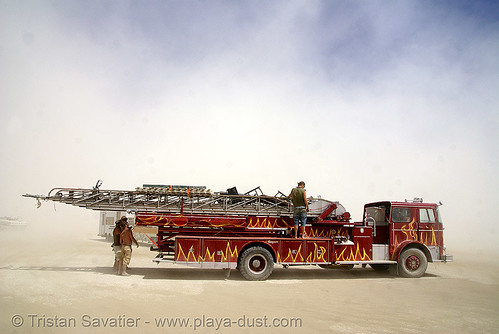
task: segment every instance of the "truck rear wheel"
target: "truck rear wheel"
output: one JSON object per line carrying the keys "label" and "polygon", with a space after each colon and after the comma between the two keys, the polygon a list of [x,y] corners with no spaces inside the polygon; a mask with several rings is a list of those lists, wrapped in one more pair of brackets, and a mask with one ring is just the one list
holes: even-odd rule
{"label": "truck rear wheel", "polygon": [[400,276],[404,277],[413,278],[417,278],[423,276],[426,271],[428,263],[427,259],[424,253],[420,249],[414,248],[410,248],[403,251],[399,258],[398,263],[398,272]]}
{"label": "truck rear wheel", "polygon": [[238,268],[244,278],[253,281],[257,281],[264,280],[269,277],[273,270],[274,263],[273,258],[270,252],[266,249],[262,247],[257,246],[246,249],[242,254],[239,259],[238,264]]}

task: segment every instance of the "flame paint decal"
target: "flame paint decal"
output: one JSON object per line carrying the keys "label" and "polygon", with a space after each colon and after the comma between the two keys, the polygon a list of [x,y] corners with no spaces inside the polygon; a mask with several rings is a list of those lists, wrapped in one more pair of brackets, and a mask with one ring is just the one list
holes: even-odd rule
{"label": "flame paint decal", "polygon": [[[293,256],[291,247],[289,248],[288,249],[288,253],[285,259],[281,261],[280,261],[280,257],[278,252],[278,257],[277,261],[279,262],[293,262],[291,263],[300,262],[304,262],[301,249],[302,247],[302,243],[300,243],[300,245],[297,251],[295,256]],[[297,258],[299,257],[300,259]]]}
{"label": "flame paint decal", "polygon": [[402,232],[406,235],[406,239],[404,240],[415,240],[417,239],[417,235],[416,231],[414,227],[415,219],[413,218],[411,222],[407,225],[402,226],[401,228]]}
{"label": "flame paint decal", "polygon": [[437,246],[437,239],[435,233],[434,227],[432,225],[431,230],[420,231],[419,238],[415,227],[416,223],[414,217],[410,223],[402,226],[400,230],[403,234],[396,232],[395,231],[393,243],[391,246],[391,254],[395,251],[400,244],[406,241],[418,240],[425,245],[430,246]]}
{"label": "flame paint decal", "polygon": [[227,241],[225,250],[221,249],[210,251],[209,247],[205,247],[204,253],[204,257],[199,255],[197,259],[194,253],[194,246],[191,246],[189,249],[188,255],[186,256],[180,243],[178,245],[178,250],[177,254],[176,261],[195,262],[216,262],[215,256],[219,251],[221,254],[221,258],[219,262],[229,262],[230,259],[235,257],[236,259],[238,256],[238,249],[236,244],[235,249],[231,249],[229,240]]}
{"label": "flame paint decal", "polygon": [[347,228],[339,227],[335,229],[329,228],[321,228],[313,226],[311,226],[307,231],[308,236],[313,238],[317,237],[324,238],[331,238],[335,236],[342,236],[346,237],[350,234]]}
{"label": "flame paint decal", "polygon": [[[197,262],[197,261],[193,252],[193,246],[191,246],[188,252],[188,255],[186,256],[180,244],[179,243],[179,248],[177,256],[176,261],[184,261],[188,262],[192,261],[193,262]],[[190,256],[192,255],[192,260],[190,260]]]}
{"label": "flame paint decal", "polygon": [[431,226],[431,231],[420,231],[420,242],[428,246],[435,246],[437,245],[437,241],[434,228],[432,227]]}
{"label": "flame paint decal", "polygon": [[292,219],[269,217],[250,217],[236,216],[232,217],[222,216],[218,217],[200,216],[191,216],[177,215],[173,216],[163,215],[141,215],[136,217],[136,221],[142,225],[172,226],[181,227],[188,225],[195,227],[198,226],[219,227],[252,228],[267,228],[271,229],[276,228],[292,228],[294,225]]}
{"label": "flame paint decal", "polygon": [[294,226],[290,225],[287,220],[282,218],[264,217],[249,217],[247,228],[290,228]]}
{"label": "flame paint decal", "polygon": [[[231,244],[228,240],[225,244],[225,248],[217,248],[206,246],[200,254],[196,255],[197,253],[195,247],[198,245],[190,245],[187,254],[185,250],[187,244],[179,242],[177,245],[178,249],[176,253],[175,261],[182,262],[236,262],[238,257],[239,252],[237,244],[231,248]],[[304,247],[305,242],[299,242],[291,245],[282,250],[282,254],[276,251],[277,263],[327,263],[329,259],[326,246],[316,242],[311,243],[307,243],[306,255]],[[365,249],[363,255],[361,254],[359,249],[356,251],[361,255],[353,255],[362,259],[366,258]]]}
{"label": "flame paint decal", "polygon": [[[326,248],[322,246],[318,246],[317,243],[314,243],[314,250],[310,252],[307,258],[306,262],[327,262],[325,258],[324,260],[324,256],[326,255]],[[313,259],[312,257],[313,255]]]}
{"label": "flame paint decal", "polygon": [[312,227],[307,231],[310,238],[311,237],[323,237],[330,238],[334,236],[336,234],[334,234],[332,229],[320,229]]}
{"label": "flame paint decal", "polygon": [[[370,257],[367,253],[365,248],[360,249],[360,246],[358,242],[356,246],[347,246],[343,249],[339,255],[337,253],[336,260],[339,261],[371,261]],[[356,248],[355,253],[353,248]]]}

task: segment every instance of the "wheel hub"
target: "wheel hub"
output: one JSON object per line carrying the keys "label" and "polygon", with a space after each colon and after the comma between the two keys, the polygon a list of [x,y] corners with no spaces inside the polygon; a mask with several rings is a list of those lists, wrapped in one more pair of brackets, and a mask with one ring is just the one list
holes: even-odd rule
{"label": "wheel hub", "polygon": [[260,272],[264,270],[266,266],[266,262],[264,258],[260,256],[254,256],[249,262],[249,266],[251,271],[256,272]]}
{"label": "wheel hub", "polygon": [[414,255],[410,255],[406,260],[406,266],[409,270],[413,271],[417,270],[420,266],[420,258]]}

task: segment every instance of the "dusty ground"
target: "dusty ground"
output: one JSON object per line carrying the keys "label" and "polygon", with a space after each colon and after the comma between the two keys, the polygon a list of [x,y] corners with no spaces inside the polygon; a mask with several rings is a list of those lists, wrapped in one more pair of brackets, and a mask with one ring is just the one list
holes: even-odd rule
{"label": "dusty ground", "polygon": [[[198,332],[291,333],[499,333],[499,264],[497,260],[487,262],[485,253],[472,250],[465,252],[454,250],[455,262],[447,264],[430,264],[427,275],[419,279],[404,279],[356,267],[349,271],[328,270],[312,267],[285,269],[277,267],[269,280],[262,282],[248,282],[235,270],[227,280],[223,270],[196,269],[175,265],[157,265],[151,262],[154,255],[147,247],[134,248],[131,277],[120,277],[113,274],[110,267],[113,256],[109,244],[90,232],[61,234],[28,227],[23,231],[8,229],[0,229],[0,333],[111,333]],[[167,320],[178,322],[168,325]]]}

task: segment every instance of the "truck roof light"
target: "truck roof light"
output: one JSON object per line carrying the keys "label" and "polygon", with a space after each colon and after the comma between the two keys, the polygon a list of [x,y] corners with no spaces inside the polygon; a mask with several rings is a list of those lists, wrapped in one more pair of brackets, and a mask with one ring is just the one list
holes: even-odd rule
{"label": "truck roof light", "polygon": [[415,197],[414,196],[413,200],[409,200],[405,199],[405,202],[419,203],[423,203],[423,198]]}

